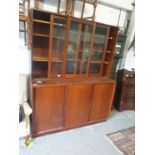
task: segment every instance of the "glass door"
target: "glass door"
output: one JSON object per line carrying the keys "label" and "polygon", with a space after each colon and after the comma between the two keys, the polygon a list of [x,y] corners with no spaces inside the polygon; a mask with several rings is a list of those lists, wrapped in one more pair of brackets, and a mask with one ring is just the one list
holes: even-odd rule
{"label": "glass door", "polygon": [[90,62],[89,74],[92,75],[101,75],[102,69],[105,53],[105,49],[107,45],[107,41],[108,29],[107,27],[103,27],[103,26],[96,25],[94,36],[93,46],[92,49],[91,53]]}
{"label": "glass door", "polygon": [[66,75],[71,76],[83,75],[84,76],[86,75],[88,60],[90,48],[91,41],[92,27],[92,26],[81,22],[81,23],[75,21],[71,21],[70,27],[68,44],[67,55],[67,56]]}
{"label": "glass door", "polygon": [[64,64],[65,48],[65,44],[66,28],[66,19],[62,17],[56,16],[51,16],[52,27],[51,37],[51,46],[52,44],[51,51],[51,56],[50,73],[52,77],[62,77],[64,74]]}

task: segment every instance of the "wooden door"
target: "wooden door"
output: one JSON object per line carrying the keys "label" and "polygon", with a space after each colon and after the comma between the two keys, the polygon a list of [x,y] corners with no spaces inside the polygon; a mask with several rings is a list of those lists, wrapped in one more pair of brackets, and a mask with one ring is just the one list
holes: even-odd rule
{"label": "wooden door", "polygon": [[33,111],[33,133],[35,134],[39,134],[50,131],[58,129],[63,127],[63,109],[65,93],[65,88],[60,86],[58,88],[58,86],[56,87],[42,87],[34,88],[34,100]]}
{"label": "wooden door", "polygon": [[103,119],[108,117],[109,113],[110,113],[113,97],[115,88],[115,84],[114,83],[108,84],[108,83],[106,84],[98,84],[94,86],[93,96],[91,110],[90,114],[89,121],[94,121]]}
{"label": "wooden door", "polygon": [[67,91],[66,108],[65,125],[66,128],[74,127],[85,123],[88,121],[88,117],[90,106],[91,99],[92,95],[92,86],[90,85],[72,85],[67,87]]}

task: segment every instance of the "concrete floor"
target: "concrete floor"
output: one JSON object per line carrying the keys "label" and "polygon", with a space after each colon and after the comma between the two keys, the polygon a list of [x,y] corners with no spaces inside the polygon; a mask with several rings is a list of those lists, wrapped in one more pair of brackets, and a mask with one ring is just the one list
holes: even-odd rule
{"label": "concrete floor", "polygon": [[123,129],[131,127],[135,125],[135,112],[133,111],[126,111],[122,112],[112,111],[110,117],[107,121],[93,125],[88,126],[58,133],[40,137],[34,139],[34,145],[31,147],[27,148],[22,145],[20,141],[19,146],[19,155],[120,155],[122,154],[109,140],[106,136],[107,133],[112,133],[120,130]]}

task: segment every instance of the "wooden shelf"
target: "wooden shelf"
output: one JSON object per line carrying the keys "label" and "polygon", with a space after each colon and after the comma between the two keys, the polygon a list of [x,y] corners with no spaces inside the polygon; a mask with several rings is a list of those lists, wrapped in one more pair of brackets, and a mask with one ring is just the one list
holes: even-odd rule
{"label": "wooden shelf", "polygon": [[53,36],[53,38],[62,39],[66,39],[64,37],[60,36]]}
{"label": "wooden shelf", "polygon": [[73,62],[78,61],[84,62],[82,61],[87,61],[89,60],[81,59],[67,59],[67,61],[75,61]]}
{"label": "wooden shelf", "polygon": [[39,23],[50,24],[50,22],[42,20],[34,19],[31,21]]}
{"label": "wooden shelf", "polygon": [[62,59],[58,58],[52,58],[52,62],[56,62],[63,63],[64,61]]}
{"label": "wooden shelf", "polygon": [[110,63],[107,61],[105,61],[104,64],[106,64],[106,65]]}
{"label": "wooden shelf", "polygon": [[102,63],[102,61],[99,61],[91,60],[91,63]]}
{"label": "wooden shelf", "polygon": [[34,36],[43,37],[49,38],[49,35],[42,34],[36,33],[31,34]]}
{"label": "wooden shelf", "polygon": [[54,25],[55,26],[66,27],[66,25],[57,23],[53,23]]}
{"label": "wooden shelf", "polygon": [[33,57],[32,60],[34,61],[38,61],[47,62],[48,60],[48,58],[40,57]]}

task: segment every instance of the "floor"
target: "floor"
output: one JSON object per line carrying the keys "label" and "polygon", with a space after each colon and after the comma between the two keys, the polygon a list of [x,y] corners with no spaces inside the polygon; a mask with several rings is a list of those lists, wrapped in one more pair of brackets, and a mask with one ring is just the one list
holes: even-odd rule
{"label": "floor", "polygon": [[28,148],[24,147],[20,141],[19,146],[19,155],[122,155],[122,154],[109,140],[106,136],[107,133],[111,133],[127,128],[134,126],[135,116],[135,112],[133,111],[126,111],[122,112],[112,111],[110,117],[107,121],[93,125],[76,129],[71,130],[58,133],[40,137],[34,139],[34,145]]}

